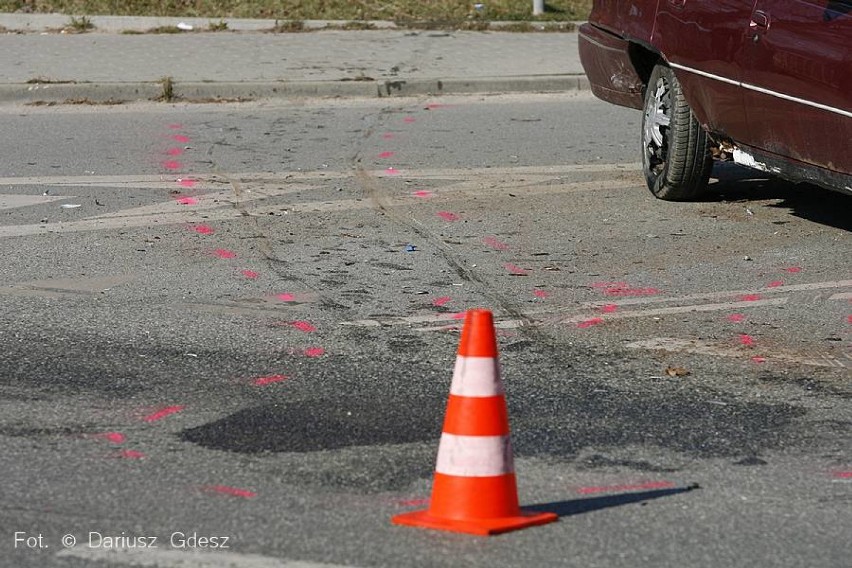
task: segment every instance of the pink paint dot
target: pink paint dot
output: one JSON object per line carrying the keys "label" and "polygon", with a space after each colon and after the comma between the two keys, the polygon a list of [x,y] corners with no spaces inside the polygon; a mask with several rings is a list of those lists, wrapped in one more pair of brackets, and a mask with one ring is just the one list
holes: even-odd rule
{"label": "pink paint dot", "polygon": [[532,292],[535,297],[543,299],[549,297],[549,292],[540,289],[536,289]]}
{"label": "pink paint dot", "polygon": [[461,320],[465,319],[466,315],[466,312],[457,312],[449,315],[451,319]]}
{"label": "pink paint dot", "polygon": [[435,306],[440,307],[445,305],[451,301],[451,297],[447,296],[444,296],[437,298],[432,301],[432,305]]}
{"label": "pink paint dot", "polygon": [[755,342],[754,338],[747,334],[740,334],[739,339],[740,337],[740,343],[745,346],[752,346],[756,343]]}
{"label": "pink paint dot", "polygon": [[205,486],[201,488],[202,491],[208,493],[215,493],[244,498],[253,498],[257,496],[257,493],[253,491],[224,485],[213,485],[209,486]]}
{"label": "pink paint dot", "polygon": [[198,202],[195,198],[191,197],[182,197],[177,199],[176,198],[176,202],[181,205],[194,205],[198,204]]}
{"label": "pink paint dot", "polygon": [[166,153],[171,156],[178,156],[182,154],[183,154],[184,150],[182,148],[174,147],[173,147],[168,149]]}
{"label": "pink paint dot", "polygon": [[170,170],[175,170],[180,169],[184,166],[181,162],[172,160],[169,160],[162,163],[163,167]]}
{"label": "pink paint dot", "polygon": [[454,222],[459,220],[460,218],[458,215],[451,212],[445,211],[440,211],[436,214],[443,219],[449,222]]}
{"label": "pink paint dot", "polygon": [[385,140],[390,140],[395,138],[395,134],[390,132],[385,132],[387,133],[383,133],[382,138]]}
{"label": "pink paint dot", "polygon": [[616,304],[607,304],[600,307],[600,311],[603,313],[612,313],[616,311],[617,311],[618,307]]}
{"label": "pink paint dot", "polygon": [[403,122],[409,124],[414,123],[416,120],[417,119],[411,116],[407,116],[403,118]]}
{"label": "pink paint dot", "polygon": [[771,282],[766,286],[769,288],[773,288],[783,286],[784,282],[782,280],[779,280]]}
{"label": "pink paint dot", "polygon": [[385,171],[386,176],[387,175],[400,175],[400,171],[392,167],[388,167]]}
{"label": "pink paint dot", "polygon": [[395,152],[391,151],[383,151],[377,156],[382,159],[389,158],[395,155]]}
{"label": "pink paint dot", "polygon": [[185,407],[184,405],[172,405],[174,406],[169,406],[155,412],[144,417],[142,421],[149,422],[155,422],[167,417],[178,412],[182,411]]}
{"label": "pink paint dot", "polygon": [[259,277],[261,275],[257,272],[252,270],[245,269],[247,270],[242,270],[241,273],[244,277],[251,279],[255,279]]}
{"label": "pink paint dot", "polygon": [[287,380],[288,378],[286,375],[277,374],[263,377],[256,378],[251,383],[256,386],[263,386],[280,382]]}
{"label": "pink paint dot", "polygon": [[295,300],[295,296],[293,294],[289,293],[281,293],[277,295],[276,294],[276,298],[281,301],[286,302],[291,302]]}
{"label": "pink paint dot", "polygon": [[852,324],[852,315],[849,315],[847,318],[847,323]]}
{"label": "pink paint dot", "polygon": [[222,259],[231,259],[236,258],[237,254],[232,251],[225,249],[217,249],[214,251],[214,255]]}
{"label": "pink paint dot", "polygon": [[503,266],[510,274],[515,275],[528,275],[528,271],[514,264],[510,263],[505,263]]}
{"label": "pink paint dot", "polygon": [[304,350],[304,355],[308,357],[320,357],[325,353],[325,349],[321,347],[311,347]]}
{"label": "pink paint dot", "polygon": [[749,302],[758,301],[762,299],[761,295],[759,294],[748,294],[740,297],[740,300],[745,302]]}
{"label": "pink paint dot", "polygon": [[766,358],[761,356],[755,356],[751,358],[752,361],[756,363],[761,364],[766,362]]}
{"label": "pink paint dot", "polygon": [[101,438],[115,444],[123,444],[126,440],[126,436],[119,432],[108,432],[95,435],[97,438]]}
{"label": "pink paint dot", "polygon": [[191,226],[191,229],[198,233],[203,235],[207,235],[214,234],[215,230],[211,227],[207,225],[201,224]]}
{"label": "pink paint dot", "polygon": [[600,317],[596,317],[577,323],[577,327],[582,329],[591,327],[597,325],[602,324],[604,320]]}
{"label": "pink paint dot", "polygon": [[186,143],[190,142],[190,138],[189,137],[185,135],[178,134],[172,136],[172,139],[180,143]]}
{"label": "pink paint dot", "polygon": [[412,195],[413,195],[420,198],[430,198],[434,196],[433,192],[426,190],[419,190],[412,193]]}
{"label": "pink paint dot", "polygon": [[728,322],[737,323],[741,322],[745,320],[745,316],[744,315],[739,313],[735,313],[728,316],[727,317]]}
{"label": "pink paint dot", "polygon": [[317,328],[308,321],[294,321],[290,324],[295,328],[304,332],[309,333],[317,331]]}
{"label": "pink paint dot", "polygon": [[788,267],[784,268],[784,271],[790,273],[800,273],[802,270],[802,268],[798,266],[790,266],[792,267]]}
{"label": "pink paint dot", "polygon": [[443,104],[437,103],[430,103],[423,107],[427,110],[433,110],[445,108],[450,108],[450,105]]}
{"label": "pink paint dot", "polygon": [[120,458],[125,459],[145,459],[146,457],[144,453],[134,450],[127,449],[122,451],[119,455]]}
{"label": "pink paint dot", "polygon": [[499,250],[509,250],[509,245],[499,240],[493,236],[487,236],[483,238],[483,243],[492,248]]}
{"label": "pink paint dot", "polygon": [[173,123],[166,126],[170,129],[174,130],[178,130],[183,128],[183,125],[179,123]]}
{"label": "pink paint dot", "polygon": [[189,178],[184,178],[177,180],[178,184],[183,187],[192,188],[197,184],[197,180]]}
{"label": "pink paint dot", "polygon": [[832,476],[837,479],[852,479],[852,471],[838,471],[840,472],[835,472]]}

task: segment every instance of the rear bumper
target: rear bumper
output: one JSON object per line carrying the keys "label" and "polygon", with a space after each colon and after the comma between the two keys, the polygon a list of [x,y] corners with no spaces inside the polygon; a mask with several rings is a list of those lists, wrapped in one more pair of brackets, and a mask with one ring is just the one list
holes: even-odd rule
{"label": "rear bumper", "polygon": [[636,72],[631,60],[629,52],[630,42],[587,23],[580,25],[578,36],[580,59],[591,86],[591,90],[598,98],[617,105],[640,109],[643,105],[643,82]]}

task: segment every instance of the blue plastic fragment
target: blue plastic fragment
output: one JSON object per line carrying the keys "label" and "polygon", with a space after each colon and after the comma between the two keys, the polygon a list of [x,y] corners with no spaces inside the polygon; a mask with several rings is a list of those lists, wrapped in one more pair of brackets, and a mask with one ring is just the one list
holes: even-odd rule
{"label": "blue plastic fragment", "polygon": [[408,252],[413,252],[417,251],[416,245],[408,244],[405,249],[407,253]]}

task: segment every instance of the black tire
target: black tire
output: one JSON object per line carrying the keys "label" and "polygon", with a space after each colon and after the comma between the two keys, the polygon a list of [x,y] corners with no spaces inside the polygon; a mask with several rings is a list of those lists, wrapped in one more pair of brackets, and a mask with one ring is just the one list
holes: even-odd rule
{"label": "black tire", "polygon": [[653,70],[645,91],[642,127],[642,153],[643,169],[649,189],[659,199],[673,201],[684,201],[696,199],[706,191],[712,167],[712,157],[709,138],[696,119],[684,97],[680,84],[671,69],[658,63]]}

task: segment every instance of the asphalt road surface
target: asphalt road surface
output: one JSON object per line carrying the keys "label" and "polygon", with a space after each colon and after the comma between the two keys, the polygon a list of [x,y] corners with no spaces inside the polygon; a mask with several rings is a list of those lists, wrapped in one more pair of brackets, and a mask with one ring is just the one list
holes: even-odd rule
{"label": "asphalt road surface", "polygon": [[[852,261],[850,199],[844,195],[763,179],[736,168],[719,167],[710,197],[698,203],[665,203],[649,195],[638,168],[639,113],[577,95],[178,105],[3,107],[0,184],[0,473],[0,566],[334,566],[847,567],[852,549],[852,398]],[[390,525],[392,515],[426,506],[459,335],[459,314],[476,306],[495,311],[521,504],[561,515],[557,523],[489,539]]]}

